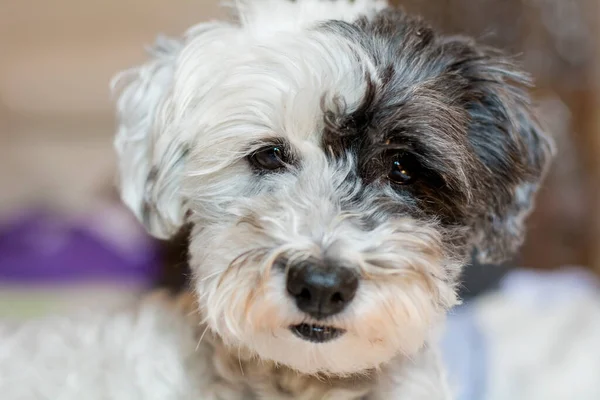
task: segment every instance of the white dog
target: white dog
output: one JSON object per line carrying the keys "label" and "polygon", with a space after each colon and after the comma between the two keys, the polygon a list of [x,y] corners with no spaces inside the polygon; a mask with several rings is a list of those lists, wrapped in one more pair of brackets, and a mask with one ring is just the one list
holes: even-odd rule
{"label": "white dog", "polygon": [[232,22],[203,23],[191,29],[183,39],[159,39],[151,61],[117,76],[119,127],[117,139],[123,199],[152,234],[165,239],[190,223],[190,265],[193,271],[193,293],[174,299],[158,296],[121,312],[41,322],[3,333],[0,348],[0,387],[4,399],[370,399],[440,400],[451,398],[435,348],[435,336],[447,310],[457,303],[455,288],[460,270],[475,247],[481,260],[500,261],[520,245],[524,221],[553,147],[535,121],[525,89],[529,79],[503,54],[462,37],[439,35],[420,19],[389,8],[381,0],[238,0]]}

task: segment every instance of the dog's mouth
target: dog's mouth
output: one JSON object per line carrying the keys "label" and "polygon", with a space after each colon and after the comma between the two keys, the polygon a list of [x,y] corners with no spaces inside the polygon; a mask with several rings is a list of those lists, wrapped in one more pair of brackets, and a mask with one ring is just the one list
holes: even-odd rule
{"label": "dog's mouth", "polygon": [[345,330],[329,326],[325,326],[302,323],[303,324],[294,325],[290,326],[290,330],[298,337],[304,340],[315,343],[324,343],[335,339],[341,336],[345,333]]}

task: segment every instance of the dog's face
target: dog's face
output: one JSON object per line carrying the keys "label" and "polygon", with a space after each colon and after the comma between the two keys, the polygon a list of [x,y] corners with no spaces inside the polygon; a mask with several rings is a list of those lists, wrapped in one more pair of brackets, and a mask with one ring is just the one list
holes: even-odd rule
{"label": "dog's face", "polygon": [[[190,251],[199,305],[209,327],[228,344],[306,373],[348,374],[378,366],[399,354],[409,356],[419,350],[447,309],[456,303],[455,287],[459,270],[474,246],[485,260],[501,260],[519,245],[525,217],[552,148],[534,121],[523,86],[528,81],[505,57],[465,39],[439,36],[424,23],[396,11],[379,10],[380,3],[305,1],[305,8],[280,0],[242,6],[242,26],[223,24],[200,25],[181,42],[166,41],[158,46],[155,61],[121,76],[126,83],[119,102],[121,124],[116,148],[120,151],[123,198],[153,234],[166,238],[187,222],[194,225]],[[263,28],[271,10],[284,22],[280,27]]]}

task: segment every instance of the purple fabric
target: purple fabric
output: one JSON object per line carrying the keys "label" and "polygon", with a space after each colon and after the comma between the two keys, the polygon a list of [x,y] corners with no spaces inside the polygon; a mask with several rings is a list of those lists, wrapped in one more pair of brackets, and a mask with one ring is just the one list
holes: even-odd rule
{"label": "purple fabric", "polygon": [[151,240],[141,235],[134,241],[129,241],[130,247],[118,247],[106,240],[93,229],[91,220],[72,220],[50,213],[42,211],[23,215],[3,225],[0,229],[0,283],[18,283],[22,284],[111,281],[126,283],[149,283],[157,277],[159,262],[157,248]]}

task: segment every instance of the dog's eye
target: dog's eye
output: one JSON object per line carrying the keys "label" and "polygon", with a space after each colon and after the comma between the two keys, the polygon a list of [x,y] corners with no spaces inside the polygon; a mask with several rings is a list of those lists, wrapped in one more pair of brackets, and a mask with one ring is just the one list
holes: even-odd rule
{"label": "dog's eye", "polygon": [[267,170],[271,171],[280,169],[286,166],[284,151],[282,147],[278,146],[271,146],[259,150],[251,155],[250,158],[251,163],[257,168],[263,170]]}
{"label": "dog's eye", "polygon": [[418,174],[418,163],[412,156],[404,153],[397,153],[391,159],[391,169],[388,174],[388,179],[397,184],[406,185],[414,182]]}

